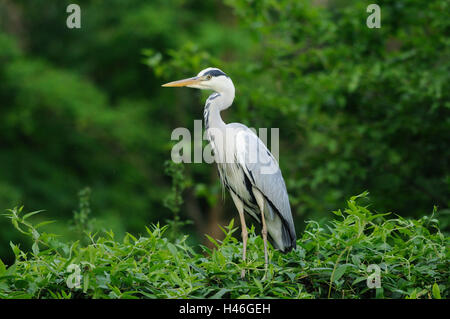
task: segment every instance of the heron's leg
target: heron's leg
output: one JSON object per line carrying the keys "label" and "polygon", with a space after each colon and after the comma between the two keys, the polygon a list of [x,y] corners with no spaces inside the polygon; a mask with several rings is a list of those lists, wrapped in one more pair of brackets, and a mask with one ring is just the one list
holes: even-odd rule
{"label": "heron's leg", "polygon": [[[246,260],[246,250],[248,235],[247,227],[246,226],[244,214],[243,210],[241,211],[239,211],[240,218],[242,231],[243,247],[243,258],[242,256],[244,263]],[[241,278],[244,278],[245,276],[245,269],[242,269],[241,274]]]}
{"label": "heron's leg", "polygon": [[[248,233],[245,220],[243,204],[241,200],[232,192],[230,192],[231,195],[237,209],[239,213],[241,225],[242,232],[243,248],[243,260],[245,263],[246,259],[246,250],[248,235]],[[241,274],[241,278],[245,278],[245,269],[242,269]]]}
{"label": "heron's leg", "polygon": [[[264,198],[260,191],[255,188],[253,188],[253,192],[255,196],[257,203],[261,213],[262,230],[262,234],[264,246],[265,267],[265,270],[267,274],[268,266],[268,257],[267,236],[267,226],[265,221],[264,208]],[[265,274],[263,280],[266,276]]]}
{"label": "heron's leg", "polygon": [[267,227],[265,222],[264,209],[262,208],[260,208],[261,212],[262,226],[262,235],[264,244],[264,248],[265,266],[265,271],[267,271],[268,267],[268,257],[267,238]]}

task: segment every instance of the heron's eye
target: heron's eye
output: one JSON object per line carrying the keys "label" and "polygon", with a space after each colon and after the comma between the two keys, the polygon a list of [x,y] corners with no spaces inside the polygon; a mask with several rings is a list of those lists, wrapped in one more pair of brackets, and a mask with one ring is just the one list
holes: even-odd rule
{"label": "heron's eye", "polygon": [[209,73],[206,77],[207,80],[210,80],[212,77]]}

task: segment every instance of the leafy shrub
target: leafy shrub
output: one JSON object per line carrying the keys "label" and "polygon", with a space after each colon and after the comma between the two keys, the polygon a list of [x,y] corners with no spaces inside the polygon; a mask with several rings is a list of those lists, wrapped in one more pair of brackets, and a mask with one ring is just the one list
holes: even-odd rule
{"label": "leafy shrub", "polygon": [[[333,212],[338,218],[323,226],[313,220],[308,222],[305,230],[298,240],[298,249],[286,255],[270,249],[270,262],[266,280],[262,280],[264,273],[263,243],[261,237],[255,234],[255,229],[251,228],[248,244],[248,260],[244,264],[241,259],[242,243],[232,235],[236,230],[233,220],[224,228],[225,238],[221,242],[210,238],[216,249],[190,247],[186,242],[187,236],[181,236],[172,242],[164,236],[168,226],[154,225],[146,229],[147,235],[136,237],[128,233],[121,241],[116,240],[113,231],[100,234],[86,234],[90,243],[82,247],[79,241],[71,243],[60,241],[56,235],[39,231],[44,224],[33,225],[28,219],[37,212],[22,214],[22,208],[10,210],[7,215],[16,229],[33,240],[32,251],[26,252],[11,242],[15,263],[7,268],[0,260],[0,298],[250,298],[373,298],[448,298],[449,238],[442,233],[434,216],[417,219],[387,218],[389,214],[376,214],[361,204],[367,193],[348,199],[347,208]],[[370,274],[368,267],[371,263],[381,267],[381,288],[370,290],[365,282]],[[72,263],[78,266],[80,271],[79,287],[69,288],[67,282],[74,284]],[[242,267],[248,270],[244,281],[239,278]]]}

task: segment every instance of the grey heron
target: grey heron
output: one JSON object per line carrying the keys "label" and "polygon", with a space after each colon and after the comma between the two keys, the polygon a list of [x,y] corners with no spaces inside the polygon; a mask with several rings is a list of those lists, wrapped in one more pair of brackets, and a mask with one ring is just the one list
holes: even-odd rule
{"label": "grey heron", "polygon": [[[235,96],[235,88],[231,78],[218,68],[208,68],[199,72],[197,76],[164,84],[163,87],[187,87],[215,91],[207,98],[204,110],[204,118],[206,133],[214,154],[214,159],[217,164],[219,174],[222,184],[229,192],[238,211],[242,229],[243,251],[243,259],[245,263],[248,234],[244,213],[248,214],[262,226],[262,236],[264,244],[265,270],[267,271],[268,263],[268,256],[267,239],[271,242],[274,247],[284,253],[296,248],[296,235],[286,186],[276,159],[254,132],[244,125],[239,123],[225,124],[219,113],[231,106]],[[245,270],[241,271],[241,277],[245,277]]]}

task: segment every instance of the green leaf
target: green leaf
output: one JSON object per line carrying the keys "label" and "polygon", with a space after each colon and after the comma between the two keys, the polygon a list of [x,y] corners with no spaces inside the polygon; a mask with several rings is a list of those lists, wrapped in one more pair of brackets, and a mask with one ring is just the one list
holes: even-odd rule
{"label": "green leaf", "polygon": [[23,289],[27,288],[29,284],[28,281],[24,280],[16,280],[15,282],[15,286],[19,289]]}
{"label": "green leaf", "polygon": [[6,271],[6,267],[4,263],[3,263],[1,259],[0,260],[0,276],[2,276]]}
{"label": "green leaf", "polygon": [[213,238],[210,236],[206,234],[205,235],[208,239],[208,240],[214,244],[217,248],[220,248],[220,244]]}
{"label": "green leaf", "polygon": [[377,299],[381,299],[384,298],[384,290],[382,286],[381,288],[377,288],[375,289],[376,291],[376,297]]}
{"label": "green leaf", "polygon": [[13,252],[16,257],[20,254],[20,251],[19,247],[11,242],[10,243],[10,247],[11,247]]}
{"label": "green leaf", "polygon": [[334,214],[338,216],[343,216],[341,210],[339,209],[340,210],[332,211],[333,215]]}
{"label": "green leaf", "polygon": [[167,246],[168,249],[174,257],[176,259],[178,258],[178,254],[176,246],[175,247],[172,243],[168,243]]}
{"label": "green leaf", "polygon": [[225,288],[221,288],[223,289],[220,289],[217,293],[212,296],[211,295],[211,299],[219,299],[226,293],[230,291],[230,289]]}
{"label": "green leaf", "polygon": [[90,277],[88,273],[83,276],[83,293],[86,293],[88,291],[89,287],[89,279]]}
{"label": "green leaf", "polygon": [[434,283],[432,289],[432,293],[434,298],[437,299],[441,299],[441,296],[439,287],[437,283]]}
{"label": "green leaf", "polygon": [[258,279],[254,278],[254,281],[259,290],[261,294],[263,293],[264,289],[261,283]]}
{"label": "green leaf", "polygon": [[45,210],[39,210],[37,211],[31,212],[24,215],[22,218],[24,220],[30,217],[39,213],[43,212]]}
{"label": "green leaf", "polygon": [[55,221],[45,221],[40,223],[39,223],[33,227],[35,228],[36,229],[37,229],[43,226],[57,222]]}
{"label": "green leaf", "polygon": [[341,265],[337,267],[335,272],[334,275],[333,281],[336,282],[343,276],[346,270],[348,265],[344,264],[346,265]]}
{"label": "green leaf", "polygon": [[367,280],[367,277],[358,277],[352,282],[352,286],[362,281],[363,281]]}

